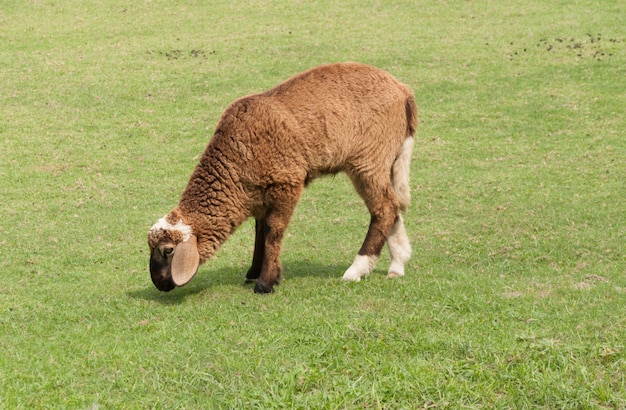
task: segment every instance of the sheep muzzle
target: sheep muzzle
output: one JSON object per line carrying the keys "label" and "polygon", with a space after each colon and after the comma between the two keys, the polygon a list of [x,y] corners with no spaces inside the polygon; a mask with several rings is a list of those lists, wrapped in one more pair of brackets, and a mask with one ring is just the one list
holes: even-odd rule
{"label": "sheep muzzle", "polygon": [[168,292],[176,287],[171,274],[171,259],[168,259],[166,255],[161,254],[159,248],[152,249],[150,260],[150,272],[152,281],[158,290]]}

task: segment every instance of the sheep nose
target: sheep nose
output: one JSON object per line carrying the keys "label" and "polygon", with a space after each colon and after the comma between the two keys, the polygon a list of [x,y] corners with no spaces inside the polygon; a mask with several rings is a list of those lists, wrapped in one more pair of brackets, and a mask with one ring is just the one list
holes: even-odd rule
{"label": "sheep nose", "polygon": [[173,281],[161,278],[158,278],[153,275],[151,275],[152,281],[157,289],[160,291],[164,292],[168,292],[174,289],[176,286]]}
{"label": "sheep nose", "polygon": [[157,289],[164,292],[168,292],[175,288],[176,286],[171,276],[169,263],[156,256],[153,254],[150,259],[150,270],[151,278],[153,283]]}

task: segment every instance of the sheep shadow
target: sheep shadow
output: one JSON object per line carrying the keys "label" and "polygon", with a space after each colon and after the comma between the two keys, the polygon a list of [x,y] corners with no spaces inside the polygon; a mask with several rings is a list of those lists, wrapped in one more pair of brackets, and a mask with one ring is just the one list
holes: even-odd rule
{"label": "sheep shadow", "polygon": [[350,264],[348,261],[331,261],[334,263],[322,263],[319,261],[292,259],[293,258],[283,258],[282,264],[284,276],[288,278],[291,277],[306,277],[327,278],[340,277]]}
{"label": "sheep shadow", "polygon": [[[214,288],[226,286],[245,288],[249,288],[251,293],[254,286],[253,283],[244,283],[246,271],[239,268],[229,267],[212,270],[209,265],[201,267],[196,276],[189,284],[168,292],[161,292],[152,285],[148,272],[146,272],[147,286],[143,289],[126,292],[130,298],[156,302],[165,305],[176,305],[184,302],[187,297],[209,291]],[[309,261],[287,260],[283,262],[283,275],[286,280],[298,278],[340,279],[347,266],[325,264]]]}

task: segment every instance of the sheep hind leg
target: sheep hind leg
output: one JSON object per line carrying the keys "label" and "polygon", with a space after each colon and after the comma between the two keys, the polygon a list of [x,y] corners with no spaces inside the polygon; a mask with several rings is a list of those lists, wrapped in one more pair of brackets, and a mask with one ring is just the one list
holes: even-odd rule
{"label": "sheep hind leg", "polygon": [[303,186],[289,186],[281,185],[266,191],[266,196],[270,204],[266,214],[263,220],[262,232],[264,241],[263,251],[263,258],[259,276],[255,283],[254,293],[271,293],[274,291],[273,286],[278,284],[282,276],[282,269],[280,261],[280,255],[283,237],[298,200],[303,190]]}
{"label": "sheep hind leg", "polygon": [[264,221],[260,219],[255,219],[255,242],[252,263],[246,274],[245,283],[254,283],[260,277],[265,249],[265,232]]}
{"label": "sheep hind leg", "polygon": [[410,259],[411,253],[411,245],[404,226],[402,215],[398,214],[398,215],[387,239],[388,248],[391,257],[391,261],[387,276],[388,278],[392,278],[404,276],[404,264]]}
{"label": "sheep hind leg", "polygon": [[392,192],[390,187],[382,191],[383,194],[375,197],[368,194],[368,190],[363,185],[355,184],[360,194],[365,200],[371,215],[370,225],[365,239],[361,248],[355,258],[352,264],[343,275],[343,279],[349,281],[360,281],[361,277],[368,275],[371,273],[379,258],[383,246],[391,229],[398,214],[399,205],[395,196]]}

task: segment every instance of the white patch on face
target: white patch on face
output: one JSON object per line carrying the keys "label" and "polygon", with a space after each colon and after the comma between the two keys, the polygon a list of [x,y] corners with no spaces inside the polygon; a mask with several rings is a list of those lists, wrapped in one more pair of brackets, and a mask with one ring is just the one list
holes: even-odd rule
{"label": "white patch on face", "polygon": [[166,220],[167,215],[156,222],[149,231],[162,230],[177,231],[181,232],[183,237],[183,241],[187,241],[192,235],[192,229],[190,225],[184,224],[180,219],[174,226]]}
{"label": "white patch on face", "polygon": [[353,263],[343,275],[343,280],[350,281],[360,281],[361,277],[370,274],[379,258],[375,256],[361,255],[356,255]]}

